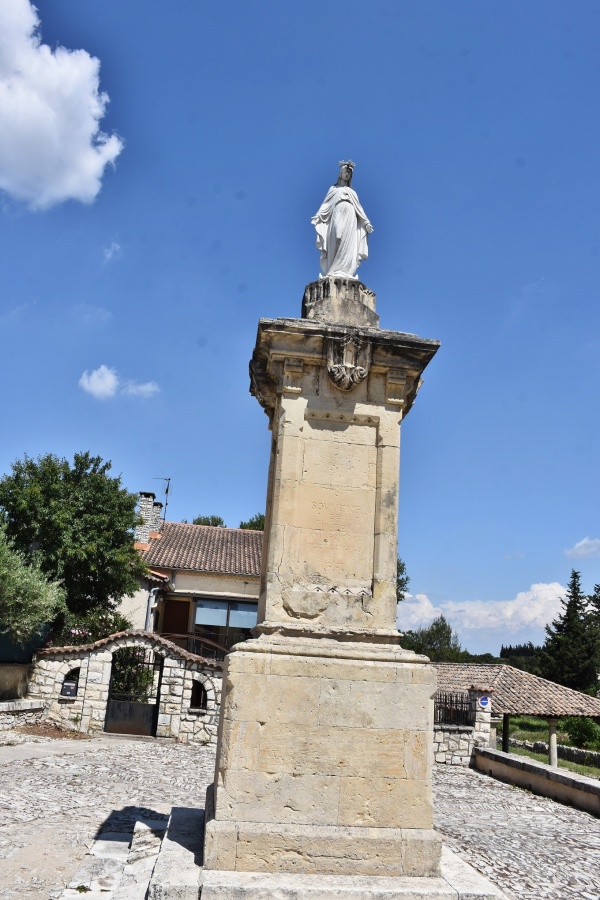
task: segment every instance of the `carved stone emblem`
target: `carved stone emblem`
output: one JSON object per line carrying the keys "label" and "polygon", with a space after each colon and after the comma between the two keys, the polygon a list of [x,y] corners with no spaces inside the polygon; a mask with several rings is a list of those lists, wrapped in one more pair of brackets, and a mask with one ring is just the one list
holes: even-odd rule
{"label": "carved stone emblem", "polygon": [[330,379],[337,388],[343,391],[349,391],[356,385],[361,383],[367,376],[371,360],[371,345],[369,341],[364,341],[356,334],[351,334],[341,338],[329,338],[327,344],[327,369]]}

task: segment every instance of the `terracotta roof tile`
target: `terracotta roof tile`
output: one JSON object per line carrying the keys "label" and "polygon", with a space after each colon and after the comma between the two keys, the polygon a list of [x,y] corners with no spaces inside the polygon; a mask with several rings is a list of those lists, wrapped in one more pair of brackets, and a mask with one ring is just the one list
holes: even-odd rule
{"label": "terracotta roof tile", "polygon": [[37,655],[70,654],[78,655],[97,650],[113,642],[117,643],[130,638],[146,638],[152,643],[168,652],[169,656],[192,662],[198,662],[216,669],[223,669],[222,661],[209,659],[189,652],[179,647],[170,641],[155,633],[132,629],[113,634],[90,644],[74,645],[59,647],[48,647],[37,651]]}
{"label": "terracotta roof tile", "polygon": [[164,522],[159,538],[150,540],[148,549],[141,552],[142,557],[150,567],[170,569],[181,569],[214,573],[260,576],[263,532],[259,531],[208,526],[169,522]]}
{"label": "terracotta roof tile", "polygon": [[438,675],[438,689],[449,691],[467,691],[473,684],[482,684],[492,691],[492,714],[535,715],[544,717],[583,716],[600,717],[600,699],[592,697],[507,665],[497,664],[469,664],[433,663]]}

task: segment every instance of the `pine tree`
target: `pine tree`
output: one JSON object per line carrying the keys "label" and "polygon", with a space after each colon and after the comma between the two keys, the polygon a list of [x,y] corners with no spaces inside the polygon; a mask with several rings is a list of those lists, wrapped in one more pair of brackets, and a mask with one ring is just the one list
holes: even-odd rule
{"label": "pine tree", "polygon": [[576,690],[585,691],[595,690],[596,684],[596,630],[590,627],[590,615],[588,611],[588,599],[581,589],[579,572],[572,570],[566,596],[561,601],[563,610],[551,624],[545,627],[547,635],[540,661],[542,675],[550,680]]}

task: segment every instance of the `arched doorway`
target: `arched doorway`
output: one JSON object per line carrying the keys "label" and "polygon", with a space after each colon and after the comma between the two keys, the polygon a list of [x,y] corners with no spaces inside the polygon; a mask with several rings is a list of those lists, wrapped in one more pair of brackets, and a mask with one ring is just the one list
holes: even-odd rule
{"label": "arched doorway", "polygon": [[117,648],[112,656],[111,676],[107,704],[104,731],[110,733],[150,736],[156,735],[164,657],[152,649],[136,646]]}

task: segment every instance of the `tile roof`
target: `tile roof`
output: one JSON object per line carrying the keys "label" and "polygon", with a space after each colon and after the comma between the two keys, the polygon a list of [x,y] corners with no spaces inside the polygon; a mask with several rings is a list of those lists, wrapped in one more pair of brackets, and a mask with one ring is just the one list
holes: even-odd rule
{"label": "tile roof", "polygon": [[141,555],[149,567],[171,569],[177,569],[224,574],[260,576],[263,532],[259,531],[169,522],[164,522],[159,537],[150,539],[148,549],[141,550]]}
{"label": "tile roof", "polygon": [[467,691],[473,684],[492,691],[492,714],[535,715],[545,717],[578,716],[600,717],[600,699],[581,693],[508,665],[496,664],[469,664],[433,663],[438,675],[438,689],[449,691]]}
{"label": "tile roof", "polygon": [[169,656],[192,662],[197,662],[216,669],[223,669],[223,662],[216,660],[208,659],[185,650],[159,635],[141,630],[130,629],[125,631],[115,633],[90,644],[74,645],[59,647],[52,646],[37,651],[38,656],[42,655],[71,654],[79,655],[98,650],[112,643],[126,643],[131,639],[141,638],[150,643],[168,652]]}

